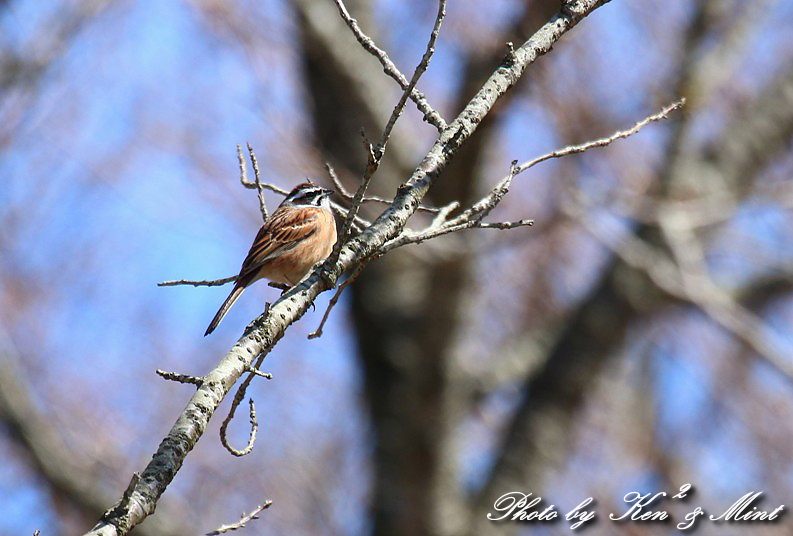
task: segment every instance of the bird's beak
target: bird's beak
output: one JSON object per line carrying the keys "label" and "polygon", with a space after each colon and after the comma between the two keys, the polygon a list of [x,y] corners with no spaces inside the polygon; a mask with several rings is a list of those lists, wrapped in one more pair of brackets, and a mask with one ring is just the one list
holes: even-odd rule
{"label": "bird's beak", "polygon": [[326,196],[329,196],[336,192],[333,191],[335,190],[327,189],[323,188],[322,190],[322,194]]}

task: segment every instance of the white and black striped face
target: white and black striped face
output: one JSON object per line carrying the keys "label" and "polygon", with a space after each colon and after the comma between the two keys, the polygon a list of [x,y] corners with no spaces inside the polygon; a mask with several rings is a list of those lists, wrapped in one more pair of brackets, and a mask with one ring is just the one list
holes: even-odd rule
{"label": "white and black striped face", "polygon": [[329,197],[333,192],[333,190],[326,189],[310,183],[302,183],[295,187],[284,200],[280,206],[305,207],[317,207],[330,208]]}

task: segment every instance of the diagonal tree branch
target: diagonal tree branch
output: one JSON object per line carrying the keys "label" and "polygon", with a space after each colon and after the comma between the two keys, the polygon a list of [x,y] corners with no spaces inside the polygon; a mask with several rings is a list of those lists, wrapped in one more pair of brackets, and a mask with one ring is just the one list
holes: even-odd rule
{"label": "diagonal tree branch", "polygon": [[163,440],[131,492],[103,516],[89,534],[98,535],[124,534],[154,512],[157,502],[180,468],[190,450],[194,447],[220,403],[256,356],[268,354],[283,336],[286,329],[303,315],[318,294],[332,287],[338,277],[356,266],[402,230],[433,182],[501,96],[515,84],[528,66],[545,53],[568,31],[595,9],[605,4],[608,0],[581,0],[569,4],[515,51],[491,76],[453,122],[443,131],[409,179],[398,190],[392,204],[367,228],[343,245],[338,260],[324,278],[316,271],[283,296],[251,324],[215,368],[207,374],[168,434]]}

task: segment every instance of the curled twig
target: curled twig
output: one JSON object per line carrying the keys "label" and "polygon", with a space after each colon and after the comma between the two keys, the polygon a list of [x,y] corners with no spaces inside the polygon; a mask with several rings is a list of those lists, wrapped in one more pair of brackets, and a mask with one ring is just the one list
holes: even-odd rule
{"label": "curled twig", "polygon": [[[249,418],[250,426],[249,437],[246,446],[242,449],[237,449],[231,446],[227,439],[227,428],[234,416],[236,409],[244,396],[247,385],[244,383],[236,394],[229,412],[221,425],[220,432],[221,444],[233,455],[239,457],[249,454],[252,451],[255,441],[258,424],[256,416],[255,406],[252,397],[249,401]],[[255,374],[251,373],[250,378]]]}

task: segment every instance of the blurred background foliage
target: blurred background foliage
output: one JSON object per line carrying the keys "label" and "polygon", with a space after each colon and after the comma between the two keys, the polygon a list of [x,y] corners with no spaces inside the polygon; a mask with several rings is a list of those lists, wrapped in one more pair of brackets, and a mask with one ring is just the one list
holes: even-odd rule
{"label": "blurred background foliage", "polygon": [[[567,521],[541,526],[487,522],[495,498],[509,491],[535,492],[564,513],[593,495],[600,520],[588,534],[667,534],[675,526],[609,522],[607,513],[627,510],[621,498],[630,491],[674,491],[688,481],[697,489],[689,503],[658,505],[680,518],[696,504],[717,515],[750,490],[765,492],[768,510],[793,500],[793,374],[793,157],[793,3],[782,0],[613,1],[587,18],[536,64],[484,122],[429,195],[431,204],[473,201],[505,174],[512,159],[526,160],[558,147],[607,135],[685,95],[685,111],[606,148],[544,164],[519,177],[493,219],[534,218],[534,229],[471,231],[395,252],[372,264],[347,292],[319,340],[308,340],[330,296],[292,328],[263,365],[275,378],[253,384],[261,428],[253,454],[232,459],[218,443],[218,417],[138,534],[204,533],[271,498],[275,504],[246,530],[250,534],[405,535],[568,534]],[[355,43],[329,0],[196,1],[0,0],[0,458],[0,533],[75,534],[87,529],[120,496],[133,471],[141,469],[190,396],[189,387],[160,380],[155,368],[199,375],[207,372],[276,291],[261,284],[245,294],[212,337],[200,336],[228,289],[155,286],[164,279],[211,279],[235,274],[260,222],[256,195],[239,187],[235,144],[252,143],[266,179],[287,189],[307,176],[326,182],[323,164],[331,161],[351,190],[364,168],[359,132],[380,133],[400,90]],[[506,41],[523,42],[559,8],[549,0],[450,1],[435,56],[419,87],[449,121],[503,58]],[[420,59],[437,7],[431,1],[350,1],[350,12],[407,73]],[[436,134],[409,103],[371,190],[388,197],[418,163]],[[745,534],[745,525],[704,524],[699,534]],[[753,534],[789,534],[789,515],[781,523],[750,527]],[[230,427],[238,445],[248,435],[245,417]]]}

